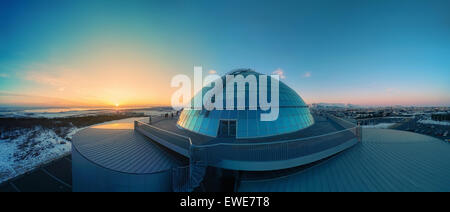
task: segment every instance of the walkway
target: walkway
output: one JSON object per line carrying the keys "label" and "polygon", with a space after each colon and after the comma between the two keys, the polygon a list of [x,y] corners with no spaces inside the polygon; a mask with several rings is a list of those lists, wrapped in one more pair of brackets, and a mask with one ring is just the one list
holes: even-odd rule
{"label": "walkway", "polygon": [[43,167],[37,169],[31,172],[11,180],[0,185],[0,192],[72,192],[72,170],[71,157],[70,155],[55,161]]}

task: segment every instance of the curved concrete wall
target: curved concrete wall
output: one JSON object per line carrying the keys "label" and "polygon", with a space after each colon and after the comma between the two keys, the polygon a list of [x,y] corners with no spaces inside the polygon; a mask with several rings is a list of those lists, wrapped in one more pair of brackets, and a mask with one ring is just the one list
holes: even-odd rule
{"label": "curved concrete wall", "polygon": [[126,192],[131,191],[135,192],[162,191],[172,191],[172,175],[171,170],[149,174],[135,174],[119,172],[105,168],[91,162],[84,157],[74,148],[72,148],[72,186],[74,192]]}

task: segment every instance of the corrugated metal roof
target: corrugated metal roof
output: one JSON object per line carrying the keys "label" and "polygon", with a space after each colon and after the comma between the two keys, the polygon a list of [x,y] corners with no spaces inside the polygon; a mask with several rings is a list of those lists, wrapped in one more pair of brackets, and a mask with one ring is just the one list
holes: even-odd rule
{"label": "corrugated metal roof", "polygon": [[253,181],[241,181],[239,191],[450,191],[450,144],[435,138],[419,134],[402,131],[383,129],[363,129],[363,142],[320,164],[291,175],[274,179]]}
{"label": "corrugated metal roof", "polygon": [[[126,119],[85,129],[77,133],[73,138],[73,146],[85,157],[92,162],[96,164],[116,171],[137,174],[141,174],[157,172],[167,170],[173,167],[187,164],[187,160],[170,152],[166,149],[158,145],[139,133],[135,132],[132,124],[135,119]],[[130,127],[117,127],[117,125],[109,125],[112,123],[131,124]]]}

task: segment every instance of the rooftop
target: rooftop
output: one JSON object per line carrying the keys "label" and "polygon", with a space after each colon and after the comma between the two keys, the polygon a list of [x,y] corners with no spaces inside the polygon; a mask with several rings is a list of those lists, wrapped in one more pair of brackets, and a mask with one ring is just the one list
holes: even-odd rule
{"label": "rooftop", "polygon": [[[450,157],[450,144],[438,139],[415,133],[385,129],[363,129],[363,141],[338,154],[312,164],[287,170],[267,172],[258,172],[260,178],[253,176],[255,172],[242,171],[238,191],[385,191],[450,191]],[[152,141],[139,133],[134,132],[132,122],[137,119],[127,119],[96,125],[81,131],[74,137],[74,147],[83,152],[83,156],[101,166],[121,172],[137,174],[142,173],[153,173],[188,164],[187,159]],[[71,160],[69,156],[56,161],[29,174],[20,177],[4,184],[0,185],[0,191],[70,191],[72,186]],[[311,127],[301,131],[308,137],[324,130],[339,130],[340,125],[336,125],[322,117],[316,117],[316,128]],[[167,119],[153,124],[160,126],[173,126],[174,120]]]}
{"label": "rooftop", "polygon": [[187,159],[175,154],[169,150],[155,142],[151,142],[148,138],[139,133],[135,132],[133,122],[137,118],[131,118],[98,125],[82,130],[73,137],[73,146],[82,156],[100,166],[120,172],[142,174],[163,171],[175,167],[187,164]]}
{"label": "rooftop", "polygon": [[253,191],[450,191],[450,148],[450,144],[446,143],[441,140],[427,136],[409,132],[385,129],[363,129],[363,141],[349,149],[319,164],[290,175],[273,179],[241,181],[239,190],[244,192]]}

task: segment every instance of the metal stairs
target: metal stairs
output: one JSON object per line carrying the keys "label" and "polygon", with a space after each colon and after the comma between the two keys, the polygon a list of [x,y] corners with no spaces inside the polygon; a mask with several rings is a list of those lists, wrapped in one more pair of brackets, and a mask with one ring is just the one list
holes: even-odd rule
{"label": "metal stairs", "polygon": [[173,191],[178,192],[190,192],[194,191],[195,188],[199,187],[205,175],[207,166],[205,162],[198,161],[196,162],[191,162],[190,166],[175,168],[173,170]]}

